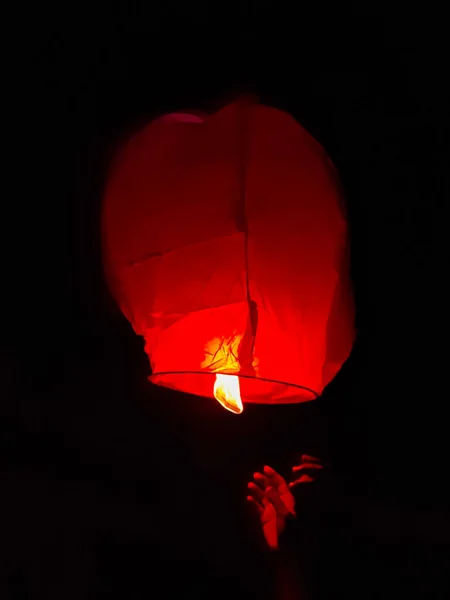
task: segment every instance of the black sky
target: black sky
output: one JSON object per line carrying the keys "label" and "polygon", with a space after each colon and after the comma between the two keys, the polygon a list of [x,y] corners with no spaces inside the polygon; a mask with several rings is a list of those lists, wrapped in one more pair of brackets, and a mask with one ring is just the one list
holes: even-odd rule
{"label": "black sky", "polygon": [[[189,565],[199,573],[219,571],[219,548],[235,549],[257,574],[262,557],[248,559],[253,536],[242,501],[248,475],[264,461],[285,468],[296,451],[325,449],[363,494],[372,494],[416,508],[446,506],[448,361],[448,225],[449,103],[442,18],[430,9],[424,14],[378,6],[376,14],[357,10],[312,13],[290,4],[262,2],[249,7],[166,4],[141,11],[45,9],[22,18],[13,58],[26,59],[17,72],[17,131],[14,148],[16,201],[2,200],[7,233],[2,346],[2,437],[5,447],[6,555],[16,597],[65,598],[149,597],[152,586],[147,578],[173,578]],[[251,407],[239,418],[212,403],[149,387],[143,347],[109,297],[101,273],[99,223],[101,196],[110,157],[122,140],[154,116],[172,110],[192,108],[210,110],[242,91],[257,94],[262,101],[292,113],[325,147],[340,172],[348,201],[359,338],[352,358],[327,392],[329,436],[318,426],[322,409]],[[155,575],[150,568],[156,552],[165,558]],[[231,506],[229,517],[218,518],[226,506]]]}

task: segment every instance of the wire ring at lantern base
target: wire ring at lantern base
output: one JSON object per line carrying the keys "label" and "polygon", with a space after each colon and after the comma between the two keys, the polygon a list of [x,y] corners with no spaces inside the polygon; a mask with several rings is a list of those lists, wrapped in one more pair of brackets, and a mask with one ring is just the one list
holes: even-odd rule
{"label": "wire ring at lantern base", "polygon": [[[247,403],[254,404],[289,404],[300,403],[315,400],[319,398],[320,394],[314,390],[305,386],[293,383],[288,383],[283,381],[270,379],[237,373],[228,373],[201,371],[168,371],[164,372],[156,372],[151,374],[148,379],[151,383],[153,378],[175,375],[195,375],[214,376],[219,374],[237,376],[244,379],[295,388],[311,394],[312,398],[299,401],[285,399],[281,398],[279,401],[269,402],[262,402],[247,400]],[[184,391],[171,386],[167,386],[182,392],[203,397],[213,397],[213,396],[202,394],[197,394],[194,392]],[[244,398],[244,403],[246,402]]]}

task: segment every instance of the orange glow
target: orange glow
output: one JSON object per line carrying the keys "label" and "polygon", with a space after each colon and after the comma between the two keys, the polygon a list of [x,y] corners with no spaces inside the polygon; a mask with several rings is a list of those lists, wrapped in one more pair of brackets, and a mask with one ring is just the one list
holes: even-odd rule
{"label": "orange glow", "polygon": [[214,396],[221,405],[226,409],[236,414],[239,414],[243,412],[243,405],[240,393],[239,377],[235,375],[221,374],[216,374],[216,377],[214,385]]}

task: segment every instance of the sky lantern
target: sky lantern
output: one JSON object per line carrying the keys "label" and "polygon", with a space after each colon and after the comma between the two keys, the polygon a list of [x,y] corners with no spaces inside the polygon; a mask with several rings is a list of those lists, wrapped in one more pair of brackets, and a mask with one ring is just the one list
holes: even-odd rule
{"label": "sky lantern", "polygon": [[214,398],[229,411],[241,413],[245,403],[283,404],[307,401],[318,397],[348,357],[354,340],[354,308],[349,272],[348,232],[341,189],[336,171],[323,149],[290,114],[243,98],[209,115],[173,113],[156,119],[128,141],[113,162],[104,198],[102,222],[105,271],[113,294],[137,334],[143,336],[151,367],[150,379],[153,383],[191,394]]}

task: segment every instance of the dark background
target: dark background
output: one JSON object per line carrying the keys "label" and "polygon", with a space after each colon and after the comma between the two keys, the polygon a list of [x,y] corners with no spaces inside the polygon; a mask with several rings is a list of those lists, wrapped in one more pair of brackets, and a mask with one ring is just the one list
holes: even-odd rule
{"label": "dark background", "polygon": [[[246,484],[254,470],[266,462],[286,473],[301,451],[316,452],[328,457],[352,492],[409,510],[437,514],[448,507],[447,327],[449,103],[442,18],[429,4],[426,13],[381,4],[371,11],[318,8],[317,14],[288,2],[218,6],[166,3],[163,8],[90,11],[66,5],[60,10],[43,8],[20,17],[10,60],[22,59],[16,70],[14,146],[9,147],[15,163],[13,201],[2,200],[4,236],[2,359],[1,363],[3,472],[2,544],[8,581],[4,598],[164,598],[179,593],[208,598],[239,596],[270,597],[272,576],[260,533],[245,504]],[[256,93],[263,102],[290,112],[323,144],[340,172],[348,201],[359,338],[351,358],[319,403],[289,407],[248,406],[240,417],[225,411],[215,402],[150,387],[144,347],[109,297],[101,272],[99,226],[101,197],[110,158],[122,140],[157,114],[182,109],[213,110],[240,92]],[[419,553],[399,543],[398,561],[374,570],[398,574],[425,598],[437,597],[445,567],[430,535],[421,542]],[[341,581],[355,578],[348,564]]]}

